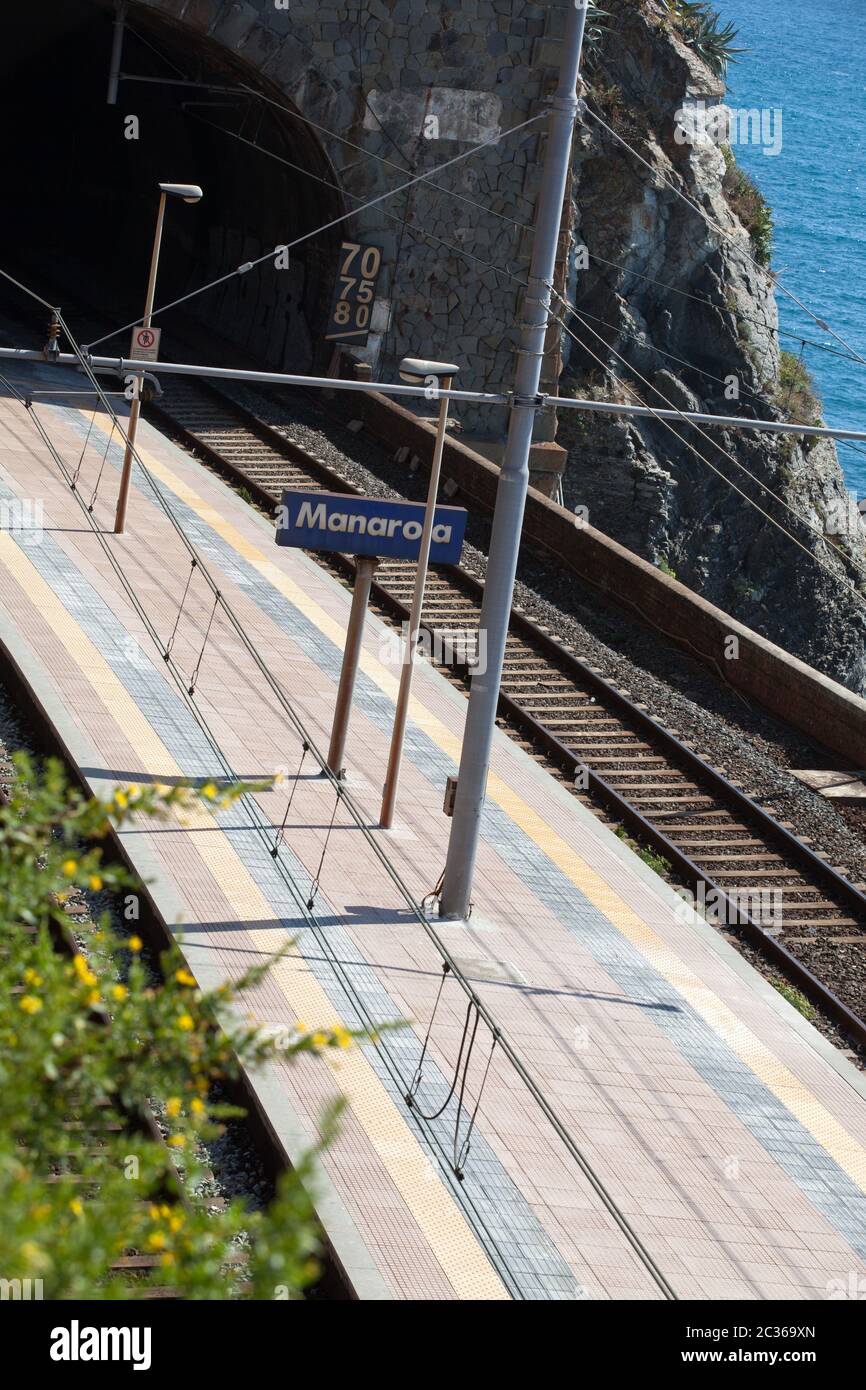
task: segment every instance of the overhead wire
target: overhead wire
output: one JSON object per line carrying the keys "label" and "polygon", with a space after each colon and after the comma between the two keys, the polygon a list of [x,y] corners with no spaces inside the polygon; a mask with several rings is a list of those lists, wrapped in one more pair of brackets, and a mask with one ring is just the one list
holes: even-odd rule
{"label": "overhead wire", "polygon": [[[811,530],[830,548],[836,551],[844,563],[858,569],[866,576],[866,570],[859,566],[856,561],[839,546],[828,539],[824,532],[814,525],[783,498],[742,464],[730,451],[725,449],[695,422],[689,420],[685,413],[680,411],[686,424],[690,424],[694,428],[718,451],[751,479],[763,492],[772,497],[799,522]],[[462,248],[435,236],[390,213],[394,220],[403,223],[408,231],[419,237],[434,241],[450,250],[506,277],[522,288],[527,288],[527,282],[516,276],[506,268],[482,260]],[[751,498],[734,484],[719,469],[713,469],[721,479],[729,483],[743,500],[758,510],[761,514],[798,545],[831,575],[846,586],[862,602],[863,597],[856,588],[823,562],[790,532],[773,518]],[[317,181],[328,183],[319,176],[294,165],[282,156],[250,141],[234,132],[200,116],[195,118],[234,138],[239,139],[267,156],[309,175]],[[724,385],[724,379],[716,377],[682,358],[657,348],[653,344],[652,350],[701,376]],[[640,342],[640,337],[589,313],[586,317],[593,318],[621,336],[631,337],[635,341]],[[584,311],[578,311],[572,304],[556,291],[552,291],[570,314],[574,314],[583,320]],[[686,442],[669,423],[656,416],[663,423],[705,463],[712,468],[708,460],[697,450]],[[678,409],[662,392],[645,378],[641,378],[663,401],[673,409]],[[640,375],[630,363],[607,344],[605,345],[621,363],[636,374]],[[585,350],[586,346],[577,336],[570,332],[566,323],[558,319],[565,332]],[[746,394],[757,400],[762,399],[748,390]],[[583,325],[592,331],[588,323]],[[596,335],[603,342],[601,335]]]}
{"label": "overhead wire", "polygon": [[[337,141],[362,154],[368,159],[398,170],[402,173],[409,172],[411,168],[370,150],[339,133],[325,127],[294,109],[274,99],[246,84],[241,84],[239,89],[333,140]],[[475,208],[522,231],[532,230],[531,224],[521,222],[453,189],[435,183],[433,175],[444,170],[448,166],[442,165],[439,169],[418,175],[418,182],[428,183],[438,192]],[[503,135],[487,141],[483,147],[494,148]],[[547,112],[539,112],[532,120],[542,119]]]}
{"label": "overhead wire", "polygon": [[[404,183],[364,202],[361,207],[339,215],[291,241],[273,249],[180,296],[168,303],[157,306],[151,313],[151,319],[191,300],[208,291],[273,259],[280,252],[285,252],[339,225],[357,214],[368,210],[428,179],[428,175],[415,175]],[[494,140],[487,140],[453,156],[431,172],[440,172],[470,158],[494,144]],[[88,351],[137,325],[138,319],[110,331],[87,345]],[[543,118],[543,113],[538,113],[503,132],[495,143],[531,126]]]}
{"label": "overhead wire", "polygon": [[[678,197],[695,211],[727,241],[735,244],[738,250],[762,273],[766,273],[766,268],[743,246],[741,238],[721,225],[700,204],[681,189],[659,169],[655,167],[597,113],[587,105],[585,109],[587,115],[601,126],[657,178],[661,180]],[[824,319],[809,308],[785,283],[778,275],[773,275],[773,283],[794,303],[819,327],[839,342],[857,362],[866,365],[866,359]]]}
{"label": "overhead wire", "polygon": [[[769,495],[793,515],[806,528],[814,531],[826,545],[837,551],[845,563],[866,576],[866,569],[839,547],[828,540],[824,533],[817,528],[775,493],[693,421],[644,376],[609,345],[588,323],[584,323],[579,312],[563,300],[569,312],[615,356],[669,407],[682,417],[683,424],[691,426]],[[643,406],[652,412],[653,418],[668,429],[684,446],[724,481],[750,505],[862,603],[866,603],[863,595],[848,579],[826,564],[785,527],[738,486],[677,431],[672,423],[658,414],[648,402],[642,401],[635,390],[625,381],[621,385]],[[557,320],[584,351],[607,371],[605,362],[561,320]]]}

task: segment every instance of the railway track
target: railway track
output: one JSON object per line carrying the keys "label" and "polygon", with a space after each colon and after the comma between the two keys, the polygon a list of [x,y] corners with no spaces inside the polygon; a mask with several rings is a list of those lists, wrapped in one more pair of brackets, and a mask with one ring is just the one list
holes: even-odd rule
{"label": "railway track", "polygon": [[[619,688],[548,630],[517,609],[512,612],[500,703],[500,723],[532,756],[562,777],[594,811],[660,860],[718,926],[753,946],[767,963],[807,996],[852,1042],[866,1048],[866,1024],[858,1013],[856,991],[834,990],[808,967],[809,950],[834,945],[866,951],[866,896],[863,888],[792,832],[791,824],[775,818],[705,756],[652,716],[636,694]],[[287,426],[271,424],[206,383],[171,379],[152,415],[181,441],[270,512],[286,487],[356,492],[358,488],[295,442]],[[422,625],[448,676],[464,685],[471,673],[453,634],[477,631],[483,584],[459,566],[431,569]],[[413,580],[412,563],[387,560],[377,569],[372,598],[379,611],[399,626],[408,620]],[[355,573],[352,557],[331,557],[332,566],[349,583]]]}

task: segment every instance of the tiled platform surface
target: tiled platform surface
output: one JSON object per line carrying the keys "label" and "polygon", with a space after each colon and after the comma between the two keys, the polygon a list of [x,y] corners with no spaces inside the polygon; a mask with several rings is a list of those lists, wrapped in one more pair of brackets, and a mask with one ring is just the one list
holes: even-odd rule
{"label": "tiled platform surface", "polygon": [[[357,828],[340,807],[323,863],[313,921],[303,908],[334,810],[334,794],[302,756],[299,736],[224,616],[212,624],[193,701],[173,681],[147,623],[164,643],[173,630],[191,565],[175,532],[140,476],[132,492],[128,534],[107,537],[141,608],[134,607],[23,407],[3,393],[0,410],[0,635],[95,788],[131,780],[221,776],[227,764],[245,778],[285,771],[286,781],[258,800],[260,823],[240,804],[213,822],[137,827],[124,838],[167,920],[181,919],[185,951],[203,983],[234,975],[294,937],[293,953],[251,997],[253,1015],[273,1027],[408,1019],[408,1026],[329,1061],[276,1064],[257,1083],[289,1153],[306,1144],[328,1099],[341,1091],[350,1100],[339,1137],[323,1159],[319,1211],[361,1297],[374,1299],[657,1298],[663,1294],[508,1058],[494,1051],[461,1183],[454,1179],[455,1101],[435,1120],[454,1075],[467,1008],[457,982],[445,980],[413,1111],[405,1103],[442,977],[441,958]],[[826,1298],[866,1277],[866,1089],[859,1074],[702,922],[688,916],[665,884],[503,735],[496,738],[472,924],[438,929],[553,1109],[679,1298]],[[139,447],[172,508],[320,748],[327,742],[349,595],[307,556],[274,547],[270,526],[216,478],[145,426]],[[445,775],[454,771],[466,701],[424,663],[415,685],[397,829],[375,835],[418,900],[433,887],[442,869],[449,825],[441,810]],[[388,633],[370,619],[349,746],[350,787],[374,827],[398,673]],[[44,401],[35,408],[89,501],[109,436],[104,417]],[[194,669],[212,607],[203,581],[194,573],[171,652],[186,675]],[[490,1056],[491,1035],[482,1025],[469,1064],[459,1148]],[[121,451],[110,448],[92,517],[110,533]],[[54,388],[81,382],[67,373],[17,366],[14,380]],[[268,848],[294,791],[277,859]]]}

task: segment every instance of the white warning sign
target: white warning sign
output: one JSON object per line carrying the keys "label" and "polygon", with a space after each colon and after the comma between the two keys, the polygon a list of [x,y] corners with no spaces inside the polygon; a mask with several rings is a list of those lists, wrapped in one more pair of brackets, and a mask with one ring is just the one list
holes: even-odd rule
{"label": "white warning sign", "polygon": [[142,360],[152,362],[158,361],[161,329],[157,328],[138,326],[132,332],[130,351],[130,358],[134,360]]}

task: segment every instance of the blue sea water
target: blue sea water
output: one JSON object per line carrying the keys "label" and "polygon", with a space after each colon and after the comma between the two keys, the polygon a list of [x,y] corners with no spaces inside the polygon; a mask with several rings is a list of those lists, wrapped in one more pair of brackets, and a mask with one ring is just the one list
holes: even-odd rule
{"label": "blue sea water", "polygon": [[[737,43],[749,49],[728,71],[729,105],[742,108],[779,108],[782,113],[782,149],[777,156],[765,156],[759,147],[741,143],[736,151],[739,162],[752,174],[773,208],[776,227],[773,266],[794,293],[866,358],[866,0],[713,0],[724,20],[734,20],[740,31]],[[828,424],[866,430],[866,366],[807,345],[804,357],[818,384]],[[799,354],[798,335],[844,353],[843,348],[779,292],[781,327],[793,336],[782,337],[782,345]],[[866,495],[866,445],[838,449],[848,486],[861,497]]]}

